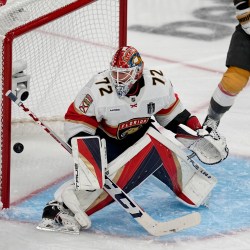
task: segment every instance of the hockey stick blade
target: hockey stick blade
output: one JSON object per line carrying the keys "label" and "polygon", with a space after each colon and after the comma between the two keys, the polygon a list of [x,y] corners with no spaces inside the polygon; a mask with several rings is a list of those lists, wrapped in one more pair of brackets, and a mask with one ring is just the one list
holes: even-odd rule
{"label": "hockey stick blade", "polygon": [[156,236],[160,236],[169,234],[177,232],[200,224],[201,218],[200,213],[196,212],[168,221],[164,222],[160,222],[155,220],[150,216],[134,201],[118,186],[114,183],[105,175],[105,189],[112,197],[115,200],[143,227],[146,231],[152,235]]}
{"label": "hockey stick blade", "polygon": [[[192,213],[182,217],[172,220],[165,222],[160,222],[156,221],[149,215],[135,202],[118,186],[110,179],[105,175],[105,181],[104,190],[117,202],[122,206],[124,210],[130,214],[145,230],[152,235],[157,236],[165,235],[176,232],[195,226],[199,224],[201,220],[200,214],[198,212]],[[73,149],[65,142],[52,130],[45,124],[30,110],[18,99],[16,97],[10,89],[5,94],[11,101],[15,103],[25,112],[46,132],[71,154]],[[41,230],[46,230],[44,229],[38,228]]]}
{"label": "hockey stick blade", "polygon": [[143,226],[151,235],[158,236],[168,235],[169,234],[174,233],[199,225],[201,221],[201,218],[200,213],[196,212],[171,220],[164,222],[160,222],[153,220],[145,211],[143,216],[137,220],[139,224]]}

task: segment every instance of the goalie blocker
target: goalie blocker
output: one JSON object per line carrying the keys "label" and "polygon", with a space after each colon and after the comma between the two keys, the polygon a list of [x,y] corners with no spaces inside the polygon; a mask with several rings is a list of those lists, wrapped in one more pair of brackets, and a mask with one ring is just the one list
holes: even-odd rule
{"label": "goalie blocker", "polygon": [[146,134],[136,143],[107,165],[105,155],[105,146],[103,142],[101,143],[99,137],[89,137],[75,138],[73,142],[74,161],[77,165],[77,174],[75,174],[75,186],[72,181],[62,186],[55,194],[55,200],[62,202],[74,213],[78,210],[84,211],[89,216],[114,201],[102,188],[104,182],[103,177],[105,173],[115,183],[128,193],[152,174],[154,174],[159,179],[159,175],[157,174],[162,172],[165,177],[159,180],[168,186],[180,201],[186,205],[193,207],[198,207],[206,202],[208,196],[216,184],[216,179],[196,162],[188,158],[188,155],[177,146],[171,147],[173,142],[154,129],[150,127]]}
{"label": "goalie blocker", "polygon": [[91,136],[89,137],[82,137],[78,138],[78,137],[72,139],[71,144],[72,142],[72,154],[74,161],[74,182],[76,190],[89,190],[102,189],[105,181],[105,170],[107,166],[106,151],[106,146],[104,138],[100,142],[100,139],[98,136]]}

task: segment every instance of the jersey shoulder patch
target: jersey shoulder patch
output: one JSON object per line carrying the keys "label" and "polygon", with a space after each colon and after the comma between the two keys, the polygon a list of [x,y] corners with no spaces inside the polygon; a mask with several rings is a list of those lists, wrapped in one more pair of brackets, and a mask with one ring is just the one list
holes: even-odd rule
{"label": "jersey shoulder patch", "polygon": [[93,99],[91,95],[90,94],[86,94],[78,107],[80,111],[81,111],[85,114],[86,114],[90,107],[93,102]]}

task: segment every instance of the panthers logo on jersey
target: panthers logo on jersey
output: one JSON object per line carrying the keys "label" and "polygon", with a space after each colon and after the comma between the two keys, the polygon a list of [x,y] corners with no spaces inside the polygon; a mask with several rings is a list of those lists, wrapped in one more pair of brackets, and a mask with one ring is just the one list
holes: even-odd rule
{"label": "panthers logo on jersey", "polygon": [[117,130],[117,138],[120,140],[124,139],[126,137],[131,134],[135,133],[136,132],[143,127],[143,125],[148,123],[149,119],[150,118],[135,118],[137,119],[132,119],[130,120],[119,124]]}

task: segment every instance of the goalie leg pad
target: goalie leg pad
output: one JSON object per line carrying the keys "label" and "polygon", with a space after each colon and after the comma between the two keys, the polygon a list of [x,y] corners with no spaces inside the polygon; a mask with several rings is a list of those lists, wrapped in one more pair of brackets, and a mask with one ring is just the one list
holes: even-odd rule
{"label": "goalie leg pad", "polygon": [[82,228],[87,229],[91,226],[91,221],[87,214],[84,212],[88,206],[90,206],[93,202],[98,196],[102,190],[97,190],[94,192],[89,192],[84,190],[78,191],[76,191],[74,185],[73,180],[70,180],[58,188],[54,195],[55,200],[61,203],[63,203],[69,208],[76,220],[81,226]]}
{"label": "goalie leg pad", "polygon": [[[191,199],[195,205],[195,207],[199,207],[201,205],[206,205],[207,200],[212,190],[215,186],[217,182],[217,180],[212,176],[204,169],[197,165],[196,164],[192,159],[189,160],[190,164],[188,164],[180,159],[179,160],[181,163],[182,168],[183,172],[183,187],[182,192],[185,196],[189,197],[190,201]],[[182,200],[184,199],[178,199],[183,203],[184,203],[189,206],[190,205],[186,203]],[[195,166],[195,168],[189,166],[191,164]]]}
{"label": "goalie leg pad", "polygon": [[[108,196],[102,189],[97,189],[96,191],[78,190],[80,191],[75,190],[73,182],[71,182],[62,186],[55,194],[57,200],[61,200],[76,214],[79,210],[84,211],[89,215],[101,209],[111,202],[110,200],[106,200]],[[206,171],[196,166],[190,162],[187,163],[188,167],[180,162],[180,164],[182,167],[182,182],[180,191],[178,196],[182,198],[182,195],[188,197],[192,201],[191,205],[198,207],[207,196],[207,193],[212,189],[214,185],[213,181],[207,183],[206,192],[204,190],[201,186],[196,186],[197,178],[206,179],[206,177],[203,173],[199,173],[203,170],[205,174]],[[155,138],[162,144],[161,147],[164,146],[168,148],[173,151],[174,150],[161,138],[166,138],[161,134],[153,129],[149,129],[148,134],[131,147],[109,164],[108,163],[107,175],[116,182],[116,174],[120,173],[122,166],[126,165],[127,162],[134,163],[132,159],[142,151],[144,152],[145,148],[149,146],[152,142],[151,137]],[[76,216],[76,218],[81,225],[84,226],[84,223]],[[175,145],[178,149],[176,154],[177,156],[179,152],[179,147]],[[179,156],[174,158],[181,160]],[[196,173],[198,176],[193,177]],[[170,141],[166,137],[167,142]],[[213,176],[211,179],[214,180]],[[185,157],[187,156],[185,153]],[[208,172],[207,176],[209,176]],[[210,180],[210,176],[208,179]],[[184,161],[187,162],[188,160]],[[189,203],[186,204],[190,205]]]}
{"label": "goalie leg pad", "polygon": [[164,146],[172,151],[173,158],[175,162],[176,167],[180,166],[181,170],[176,172],[179,173],[179,178],[173,179],[175,182],[179,181],[178,185],[181,189],[179,193],[179,190],[172,189],[183,203],[189,206],[198,207],[203,204],[218,181],[210,174],[190,157],[181,147],[179,142],[175,138],[169,139],[171,137],[165,129],[162,134],[153,129],[149,129],[148,134],[157,141],[154,143],[160,147]]}
{"label": "goalie leg pad", "polygon": [[[63,202],[75,213],[80,209],[85,212],[89,215],[94,213],[109,204],[112,200],[108,199],[108,195],[103,189],[89,190],[75,190],[74,179],[62,185],[54,194],[56,200]],[[139,164],[146,154],[147,155],[149,150],[147,149],[151,143],[150,137],[145,136],[132,146],[125,151],[113,161],[109,163],[107,169],[106,174],[115,182],[117,182],[121,172],[125,165],[130,164],[134,170],[136,163],[132,159],[136,157]],[[77,201],[72,202],[72,198],[69,197],[75,195],[77,199],[80,204],[77,205],[78,208],[74,209],[71,204],[77,204]],[[130,170],[128,173],[128,177],[122,175],[125,179],[130,180]]]}
{"label": "goalie leg pad", "polygon": [[67,188],[69,189],[65,189],[62,194],[62,199],[64,203],[73,213],[76,220],[81,226],[82,228],[87,229],[91,226],[91,221],[87,214],[85,213],[81,207],[79,200],[76,195],[74,190],[71,188]]}

